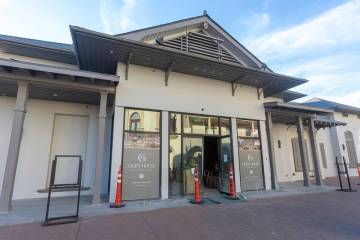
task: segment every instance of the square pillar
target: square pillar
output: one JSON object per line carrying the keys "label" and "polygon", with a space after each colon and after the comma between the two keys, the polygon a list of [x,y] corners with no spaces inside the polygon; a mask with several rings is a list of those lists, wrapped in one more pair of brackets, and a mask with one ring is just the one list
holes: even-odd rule
{"label": "square pillar", "polygon": [[272,116],[271,112],[266,112],[266,128],[268,147],[270,167],[271,177],[271,188],[274,189],[279,189],[277,178],[276,164],[275,159],[274,142],[273,133],[273,129]]}
{"label": "square pillar", "polygon": [[113,129],[113,138],[112,159],[111,163],[110,184],[110,191],[109,202],[114,202],[115,198],[116,187],[117,179],[117,175],[119,167],[122,163],[123,144],[124,122],[124,118],[125,112],[124,107],[117,106],[115,105]]}
{"label": "square pillar", "polygon": [[92,204],[100,204],[101,202],[101,184],[103,172],[104,156],[105,141],[106,121],[107,98],[108,94],[107,92],[101,92],[100,95],[100,106],[98,118],[98,135],[97,156],[96,161],[95,180]]}
{"label": "square pillar", "polygon": [[9,144],[8,153],[6,161],[3,183],[1,191],[0,200],[0,212],[7,212],[11,210],[11,205],[14,185],[19,153],[21,142],[23,126],[26,111],[26,107],[29,91],[29,87],[27,82],[19,82],[18,87],[16,100],[16,104],[14,108],[14,114]]}
{"label": "square pillar", "polygon": [[271,168],[270,164],[269,157],[268,143],[266,135],[266,125],[265,121],[259,121],[260,138],[261,144],[263,164],[264,174],[265,188],[266,190],[270,190],[272,189],[271,178]]}
{"label": "square pillar", "polygon": [[309,133],[313,160],[315,173],[316,185],[322,185],[322,179],[319,161],[319,157],[317,145],[318,144],[316,134],[316,130],[314,124],[314,117],[311,117],[309,120],[309,127],[310,133]]}
{"label": "square pillar", "polygon": [[169,176],[168,172],[169,154],[169,112],[167,111],[162,111],[161,114],[161,199],[168,199],[169,193],[168,194],[169,188]]}
{"label": "square pillar", "polygon": [[303,171],[303,176],[304,186],[309,186],[309,176],[308,165],[306,159],[306,155],[305,150],[306,152],[304,140],[303,120],[304,119],[300,116],[298,116],[296,120],[298,138],[300,154]]}
{"label": "square pillar", "polygon": [[240,162],[238,148],[237,133],[237,129],[236,118],[231,118],[231,137],[233,153],[234,174],[235,184],[235,188],[236,192],[241,192],[240,173]]}

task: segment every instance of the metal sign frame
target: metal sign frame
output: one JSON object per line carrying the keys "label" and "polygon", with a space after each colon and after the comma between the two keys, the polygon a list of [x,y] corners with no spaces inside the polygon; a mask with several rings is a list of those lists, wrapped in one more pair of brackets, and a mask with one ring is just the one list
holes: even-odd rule
{"label": "metal sign frame", "polygon": [[[55,155],[55,159],[52,161],[51,172],[50,183],[49,183],[47,203],[45,218],[43,225],[45,226],[77,222],[79,218],[79,213],[80,195],[81,187],[82,171],[83,161],[81,155]],[[53,190],[72,191],[77,191],[77,201],[76,214],[72,215],[68,215],[56,217],[49,217],[50,204],[51,200],[51,195]],[[78,158],[79,160],[78,167],[78,171],[77,182],[73,183],[61,184],[55,184],[56,169],[58,158]]]}

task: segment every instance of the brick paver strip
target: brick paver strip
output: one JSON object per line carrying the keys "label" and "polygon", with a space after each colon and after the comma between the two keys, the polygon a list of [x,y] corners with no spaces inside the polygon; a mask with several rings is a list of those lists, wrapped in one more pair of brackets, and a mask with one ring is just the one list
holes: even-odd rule
{"label": "brick paver strip", "polygon": [[344,239],[348,240],[355,239],[360,239],[360,191],[359,186],[353,185],[359,192],[352,193],[330,192],[299,195],[294,196],[255,200],[245,203],[224,204],[218,205],[196,206],[128,213],[82,218],[80,222],[76,224],[43,227],[38,223],[14,225],[0,228],[0,240],[33,240],[47,239],[51,240],[64,239],[94,240],[127,239],[143,239],[147,240],[158,239],[249,239],[289,239],[324,239],[328,240],[335,239]]}

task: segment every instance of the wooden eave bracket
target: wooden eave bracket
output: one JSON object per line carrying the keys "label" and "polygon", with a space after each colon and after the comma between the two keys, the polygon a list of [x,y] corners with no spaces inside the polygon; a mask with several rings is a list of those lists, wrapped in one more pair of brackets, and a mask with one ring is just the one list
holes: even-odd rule
{"label": "wooden eave bracket", "polygon": [[259,101],[261,96],[264,92],[264,89],[268,86],[272,84],[272,81],[270,81],[262,85],[257,87],[257,93],[258,99]]}
{"label": "wooden eave bracket", "polygon": [[175,61],[173,60],[166,69],[165,74],[165,86],[168,86],[168,82],[170,74],[172,71],[175,65]]}
{"label": "wooden eave bracket", "polygon": [[237,88],[240,83],[240,80],[246,75],[243,75],[239,77],[232,81],[231,84],[232,96],[235,96],[235,93]]}
{"label": "wooden eave bracket", "polygon": [[131,50],[128,55],[127,61],[126,61],[125,76],[125,80],[128,80],[129,68],[133,55],[133,53]]}
{"label": "wooden eave bracket", "polygon": [[1,70],[2,69],[7,73],[12,73],[13,69],[11,67],[5,66],[0,66]]}

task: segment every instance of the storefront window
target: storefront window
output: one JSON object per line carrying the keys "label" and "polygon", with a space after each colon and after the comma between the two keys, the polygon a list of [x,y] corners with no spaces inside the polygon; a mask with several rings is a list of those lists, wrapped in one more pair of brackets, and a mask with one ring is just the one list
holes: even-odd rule
{"label": "storefront window", "polygon": [[220,122],[221,134],[223,136],[230,135],[230,119],[228,118],[220,118]]}
{"label": "storefront window", "polygon": [[169,184],[170,196],[178,196],[182,194],[182,169],[181,158],[182,160],[181,153],[181,135],[170,135],[169,157]]}
{"label": "storefront window", "polygon": [[259,190],[264,189],[263,168],[261,149],[261,143],[258,132],[258,121],[253,121],[237,119],[238,139],[238,145],[240,164],[240,171],[241,187],[244,191]]}
{"label": "storefront window", "polygon": [[258,132],[258,125],[257,121],[245,120],[237,119],[237,127],[238,137],[250,137],[257,138],[259,137]]}
{"label": "storefront window", "polygon": [[160,112],[154,111],[149,111],[134,109],[126,109],[125,112],[125,130],[131,131],[150,132],[159,132],[160,128]]}
{"label": "storefront window", "polygon": [[184,115],[183,118],[184,129],[184,133],[193,134],[215,135],[219,135],[219,125],[218,118],[216,117],[212,117],[193,115]]}
{"label": "storefront window", "polygon": [[159,181],[160,169],[160,112],[131,109],[125,109],[125,123],[123,161],[123,190],[124,200],[146,199],[159,198],[160,180]]}
{"label": "storefront window", "polygon": [[170,116],[170,120],[169,125],[170,133],[175,133],[180,134],[181,132],[181,114],[171,113]]}

